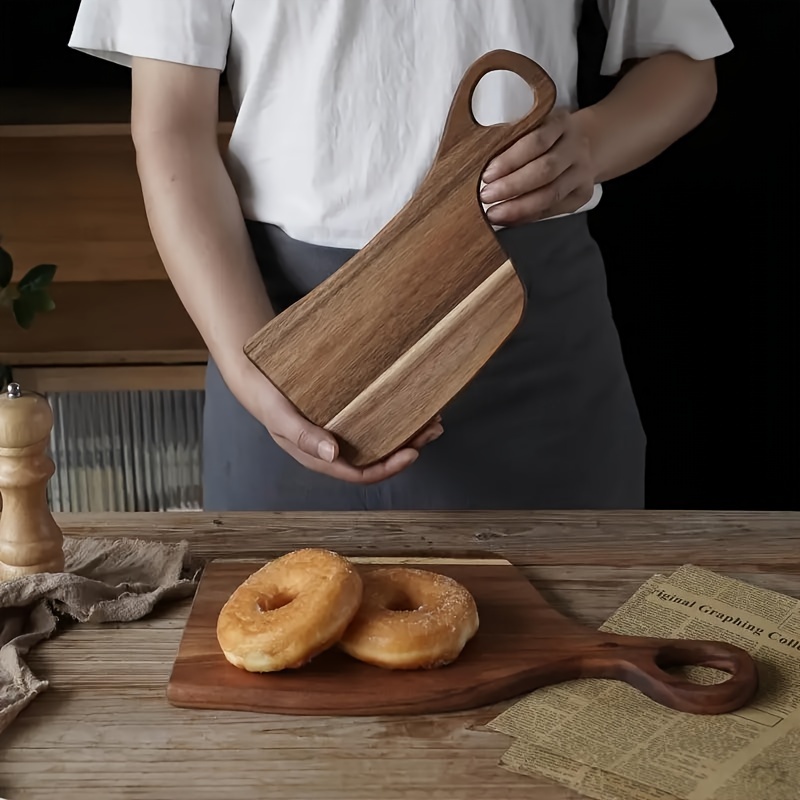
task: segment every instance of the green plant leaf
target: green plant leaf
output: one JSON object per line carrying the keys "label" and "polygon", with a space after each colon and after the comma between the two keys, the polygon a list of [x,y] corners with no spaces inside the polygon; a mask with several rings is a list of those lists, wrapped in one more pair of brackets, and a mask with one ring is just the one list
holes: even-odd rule
{"label": "green plant leaf", "polygon": [[13,261],[11,255],[4,249],[0,246],[0,289],[5,289],[10,284],[13,273]]}
{"label": "green plant leaf", "polygon": [[7,308],[10,309],[14,300],[19,296],[15,286],[10,284],[5,288],[0,288],[0,310]]}
{"label": "green plant leaf", "polygon": [[18,282],[18,290],[22,293],[26,293],[43,289],[51,283],[55,275],[57,269],[56,265],[48,264],[41,264],[30,269],[23,278]]}
{"label": "green plant leaf", "polygon": [[43,290],[35,290],[22,293],[13,303],[13,312],[16,320],[19,326],[25,329],[30,327],[37,313],[50,311],[55,308],[55,304],[47,292]]}
{"label": "green plant leaf", "polygon": [[45,288],[34,292],[27,293],[30,301],[34,303],[34,307],[37,312],[48,312],[55,309],[55,303]]}
{"label": "green plant leaf", "polygon": [[18,325],[24,329],[30,328],[36,313],[35,309],[29,301],[29,296],[21,296],[13,302],[13,314]]}

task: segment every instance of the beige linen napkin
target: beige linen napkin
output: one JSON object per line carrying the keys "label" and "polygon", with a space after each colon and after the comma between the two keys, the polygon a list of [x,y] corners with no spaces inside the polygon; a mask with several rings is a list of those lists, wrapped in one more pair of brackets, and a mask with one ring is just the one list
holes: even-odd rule
{"label": "beige linen napkin", "polygon": [[48,682],[36,678],[23,659],[35,645],[53,634],[61,616],[80,622],[128,622],[141,619],[152,611],[158,602],[190,597],[196,588],[200,565],[191,563],[187,543],[169,544],[144,540],[65,537],[64,547],[66,562],[64,573],[39,574],[0,583],[0,733],[7,728],[23,708],[48,687]]}

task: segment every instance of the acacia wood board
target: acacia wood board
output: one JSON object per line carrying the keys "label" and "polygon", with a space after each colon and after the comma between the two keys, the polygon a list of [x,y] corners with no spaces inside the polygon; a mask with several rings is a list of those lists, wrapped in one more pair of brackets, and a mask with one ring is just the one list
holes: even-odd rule
{"label": "acacia wood board", "polygon": [[[379,566],[403,564],[452,576],[472,592],[478,607],[481,627],[454,663],[434,670],[391,671],[359,662],[333,647],[300,669],[260,674],[243,671],[227,662],[216,640],[216,622],[222,606],[236,588],[265,562],[250,560],[216,560],[207,564],[193,602],[167,688],[167,701],[178,707],[300,715],[351,716],[441,713],[476,708],[503,701],[548,685],[573,679],[594,677],[623,680],[665,706],[690,713],[719,714],[745,706],[759,687],[755,664],[745,650],[723,643],[620,636],[597,631],[567,618],[550,606],[523,574],[503,559],[384,558],[352,559],[362,571]],[[693,665],[710,666],[732,674],[722,683],[701,685],[669,672],[668,668]]]}
{"label": "acacia wood board", "polygon": [[[415,194],[376,236],[330,277],[263,327],[244,346],[247,357],[309,421],[334,433],[345,460],[360,466],[383,459],[415,436],[475,376],[519,324],[526,307],[526,291],[486,217],[479,196],[481,174],[490,160],[540,125],[554,105],[556,92],[553,82],[540,65],[517,53],[501,50],[486,53],[470,67],[457,88],[433,164]],[[472,95],[482,77],[494,70],[509,70],[524,78],[534,92],[531,112],[513,123],[483,126],[474,121]]]}

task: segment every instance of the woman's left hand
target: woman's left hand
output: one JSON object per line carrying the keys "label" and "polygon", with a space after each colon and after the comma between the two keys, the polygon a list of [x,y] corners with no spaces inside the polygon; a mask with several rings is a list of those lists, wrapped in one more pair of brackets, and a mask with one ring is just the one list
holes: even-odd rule
{"label": "woman's left hand", "polygon": [[576,211],[591,199],[594,190],[595,176],[590,154],[588,138],[582,130],[577,114],[557,109],[535,130],[521,139],[487,165],[483,178],[486,185],[481,193],[481,200],[486,204],[496,204],[487,209],[487,218],[495,225],[511,226]]}

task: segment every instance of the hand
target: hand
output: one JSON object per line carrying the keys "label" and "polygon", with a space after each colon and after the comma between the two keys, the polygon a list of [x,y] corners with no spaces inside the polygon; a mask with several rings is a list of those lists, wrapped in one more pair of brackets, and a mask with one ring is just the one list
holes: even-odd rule
{"label": "hand", "polygon": [[581,129],[578,115],[557,109],[535,130],[517,142],[488,165],[483,176],[485,186],[481,193],[481,200],[487,204],[496,204],[487,209],[487,217],[491,223],[506,226],[530,222],[577,210],[590,200],[594,189],[595,179],[588,139]]}
{"label": "hand", "polygon": [[422,447],[438,438],[443,432],[440,416],[436,418],[417,435],[411,443],[380,462],[362,468],[352,466],[340,456],[337,440],[331,433],[314,425],[300,414],[297,410],[251,362],[245,361],[227,370],[226,381],[239,401],[253,416],[263,424],[277,444],[298,462],[309,469],[347,482],[367,485],[383,481],[401,472],[415,462]]}

